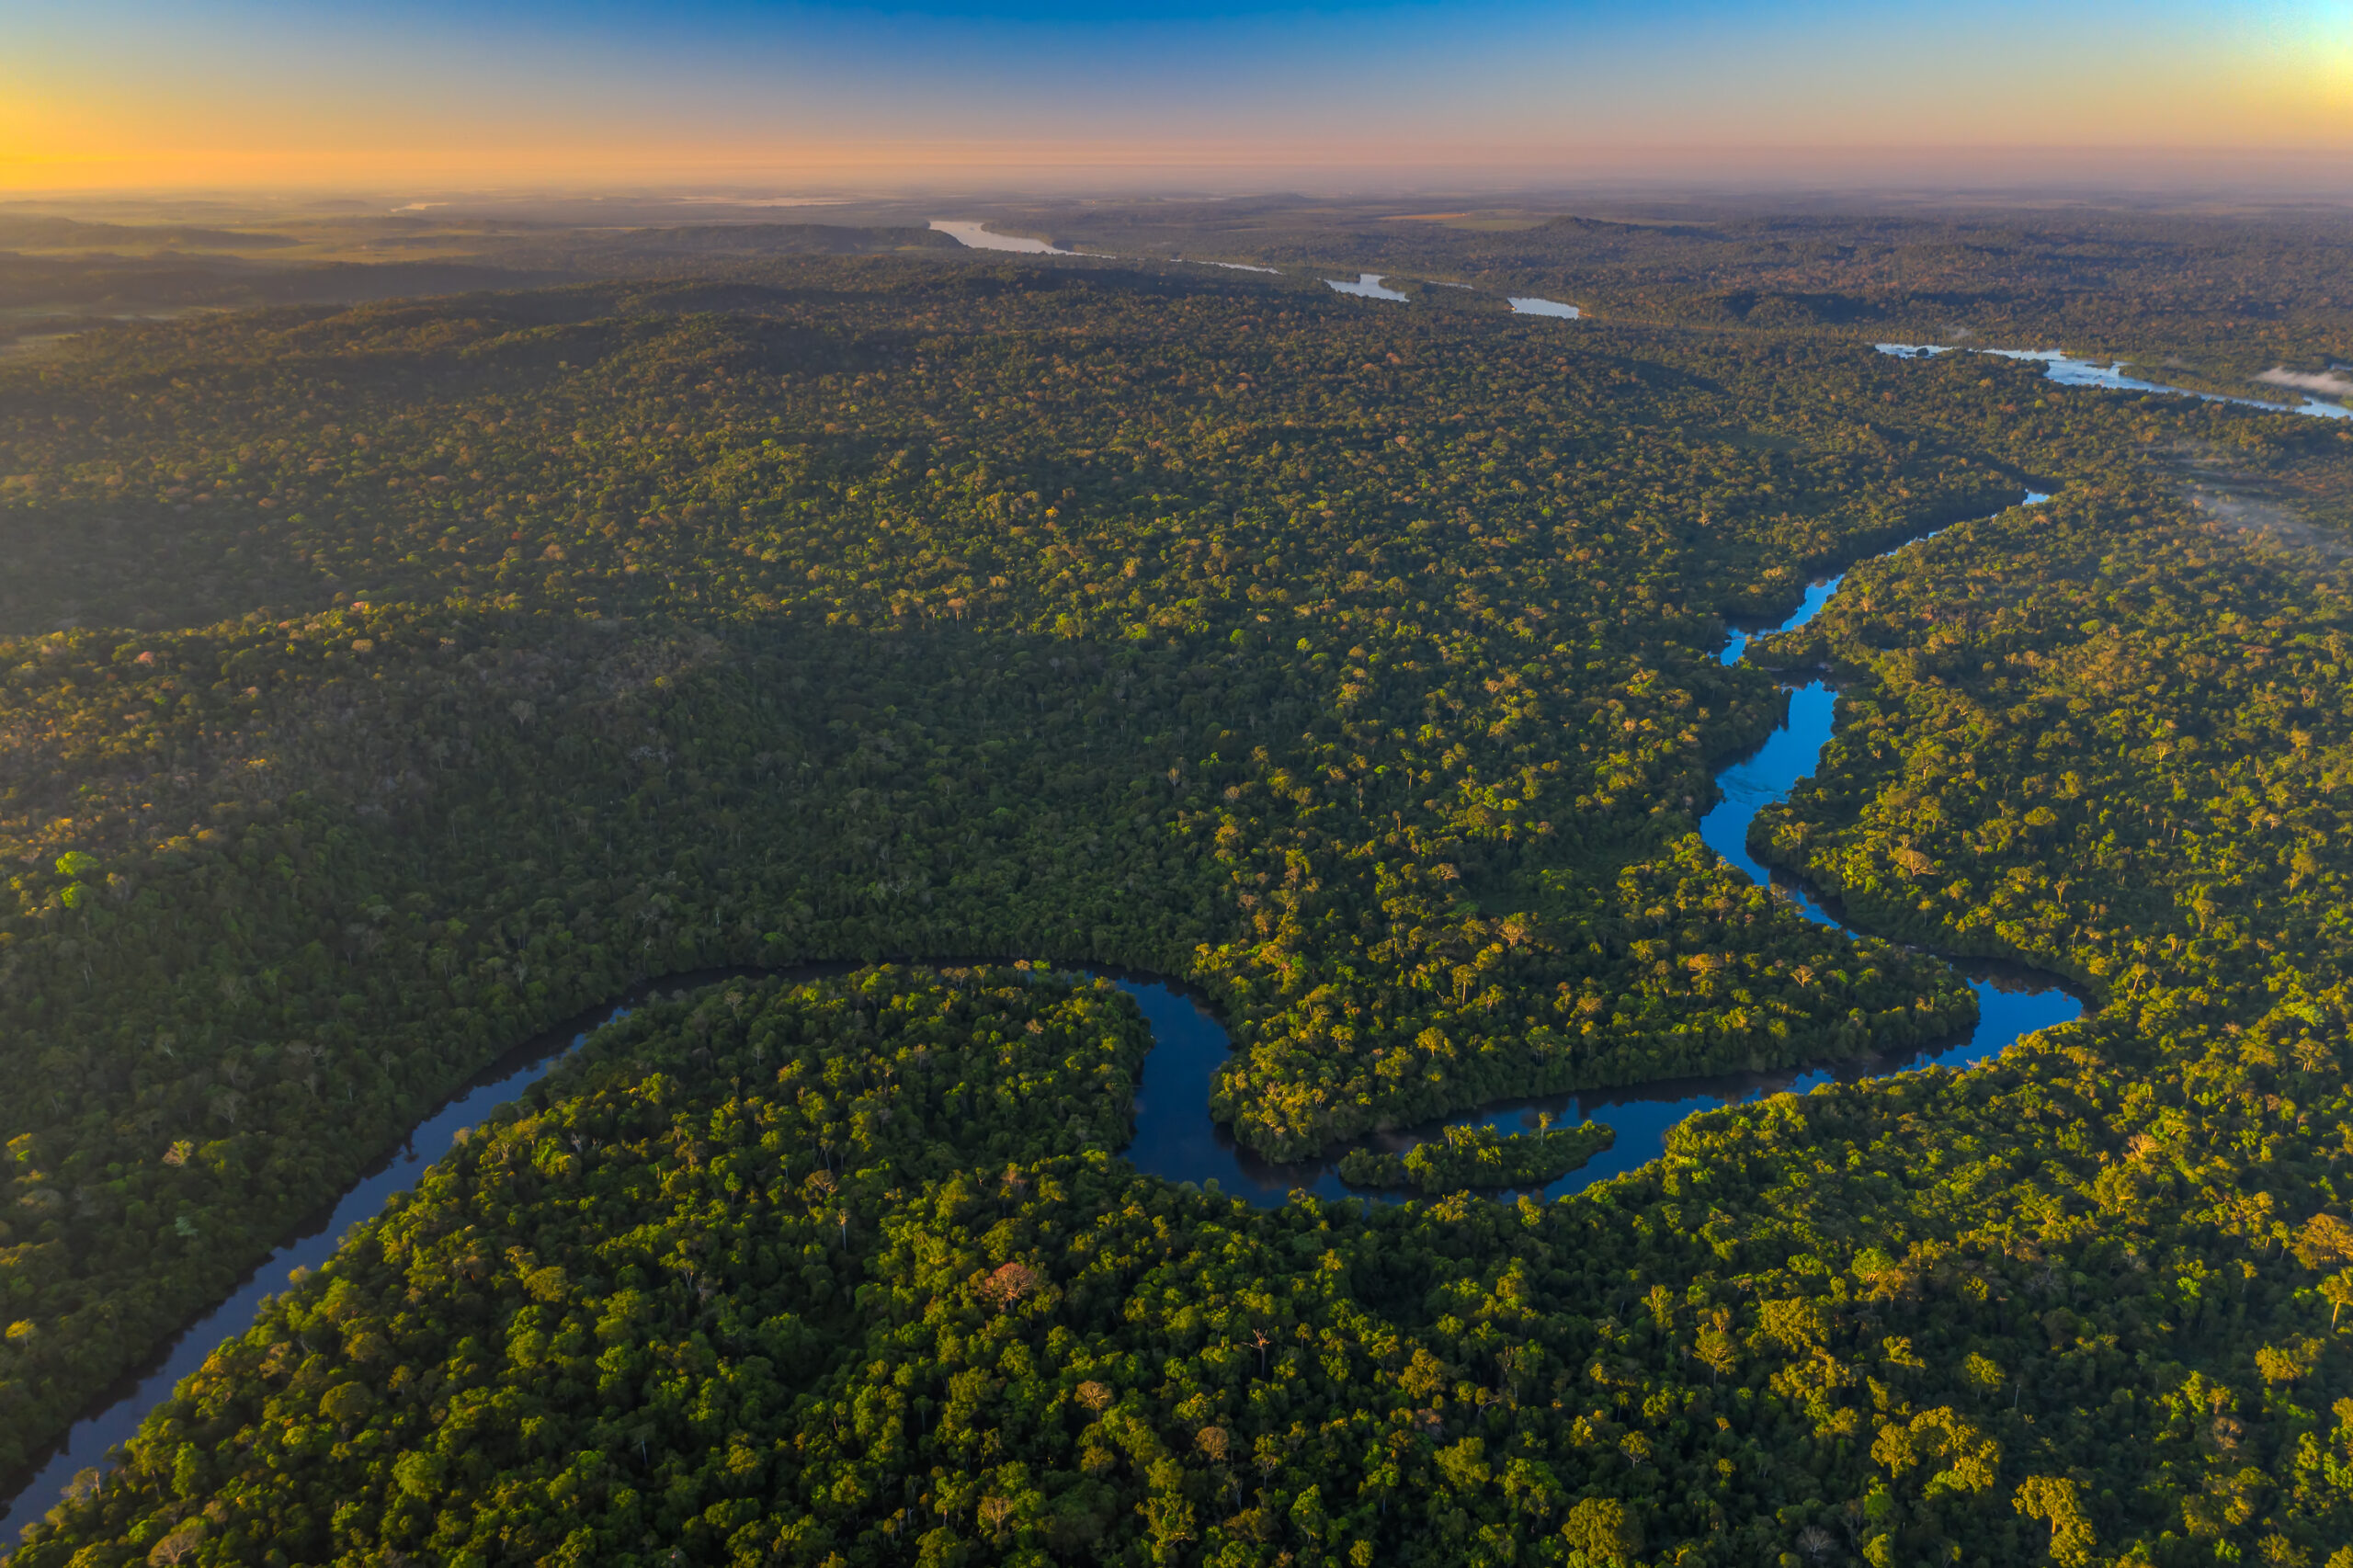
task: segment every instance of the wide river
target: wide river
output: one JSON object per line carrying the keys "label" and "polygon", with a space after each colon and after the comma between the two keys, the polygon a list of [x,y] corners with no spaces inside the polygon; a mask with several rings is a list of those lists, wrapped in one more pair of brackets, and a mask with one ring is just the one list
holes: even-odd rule
{"label": "wide river", "polygon": [[[381,1212],[388,1197],[413,1186],[426,1165],[453,1147],[457,1134],[545,1075],[599,1027],[657,992],[678,992],[741,971],[672,976],[526,1044],[417,1125],[403,1148],[363,1177],[307,1231],[278,1250],[230,1297],[176,1337],[161,1364],[71,1430],[66,1445],[8,1503],[9,1545],[26,1524],[56,1505],[78,1471],[97,1465],[217,1345],[251,1326],[265,1295],[282,1288],[290,1270],[324,1262],[352,1226]],[[2026,1033],[2079,1017],[2082,1001],[2047,977],[2017,968],[1961,964],[1980,1004],[1980,1020],[1968,1039],[1907,1058],[1857,1061],[1820,1071],[1730,1074],[1510,1102],[1449,1119],[1516,1131],[1535,1127],[1539,1110],[1567,1123],[1592,1117],[1616,1129],[1616,1145],[1541,1191],[1549,1200],[1635,1168],[1662,1153],[1670,1129],[1696,1113],[1829,1083],[1933,1066],[1961,1067],[1990,1058]],[[1351,1194],[1336,1174],[1336,1149],[1324,1160],[1275,1166],[1241,1149],[1206,1110],[1212,1077],[1231,1051],[1227,1033],[1202,1004],[1165,981],[1106,971],[1105,975],[1137,1001],[1154,1031],[1126,1156],[1141,1171],[1274,1207],[1299,1189],[1331,1198]],[[1826,682],[1790,687],[1786,720],[1757,749],[1728,765],[1716,778],[1723,798],[1699,824],[1704,841],[1761,884],[1773,880],[1804,918],[1847,929],[1802,888],[1775,881],[1746,849],[1748,823],[1813,771],[1831,734],[1837,693]],[[1797,609],[1772,631],[1792,630],[1813,619],[1838,589],[1844,574],[1813,583]],[[1441,1131],[1438,1122],[1370,1140],[1377,1146],[1398,1151]],[[1722,660],[1729,665],[1743,655],[1753,631],[1733,627]]]}
{"label": "wide river", "polygon": [[2024,350],[1994,348],[1958,350],[1949,346],[1881,343],[1874,346],[1879,352],[1904,358],[1924,358],[1956,351],[1979,352],[2007,358],[2043,363],[2047,379],[2062,386],[2161,393],[2329,419],[2353,418],[2353,405],[2304,394],[2300,404],[2286,404],[2267,400],[2205,392],[2130,377],[2124,373],[2124,361],[2103,362],[2073,357],[2061,350]]}
{"label": "wide river", "polygon": [[1053,247],[1050,243],[1030,238],[992,233],[982,222],[936,221],[929,222],[930,229],[948,234],[968,248],[1023,254],[1068,256],[1079,254]]}

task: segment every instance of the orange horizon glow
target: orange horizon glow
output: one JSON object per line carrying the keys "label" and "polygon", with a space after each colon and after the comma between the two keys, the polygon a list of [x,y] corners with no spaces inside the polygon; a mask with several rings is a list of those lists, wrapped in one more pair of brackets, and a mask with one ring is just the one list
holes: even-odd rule
{"label": "orange horizon glow", "polygon": [[676,28],[636,20],[608,34],[506,16],[494,36],[457,12],[390,28],[362,17],[290,35],[266,4],[204,14],[99,0],[157,22],[143,51],[136,30],[52,18],[0,69],[0,193],[722,184],[875,188],[984,180],[1057,184],[1211,178],[1227,187],[1354,179],[1475,178],[1493,182],[1602,176],[1865,178],[2176,177],[2353,187],[2353,6],[2343,0],[2213,8],[2161,4],[2016,8],[2002,25],[1884,17],[1847,6],[1690,5],[1643,23],[1375,5],[1338,13],[1233,12],[1188,24],[961,10],[927,17],[682,8]]}

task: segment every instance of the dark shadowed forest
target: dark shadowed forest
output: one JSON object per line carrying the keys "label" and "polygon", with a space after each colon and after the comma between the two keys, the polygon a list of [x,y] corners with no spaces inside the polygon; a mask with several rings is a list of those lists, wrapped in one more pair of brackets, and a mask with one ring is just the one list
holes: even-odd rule
{"label": "dark shadowed forest", "polygon": [[[1086,247],[1279,264],[1282,277],[1137,261],[981,259],[908,222],[475,235],[463,277],[356,284],[192,230],[164,257],[87,234],[7,230],[0,286],[102,313],[173,268],[190,314],[89,325],[0,360],[0,1472],[28,1472],[69,1424],[468,1076],[537,1031],[654,976],[842,961],[833,979],[732,979],[611,1025],[216,1352],[10,1559],[29,1568],[165,1563],[1270,1563],[2353,1565],[2353,1172],[2347,1037],[2353,860],[2353,422],[2165,394],[2058,388],[2030,361],[1875,353],[1871,336],[2106,352],[2208,391],[2353,358],[2336,235],[2320,218],[1358,222],[1243,205],[1038,213],[1034,232]],[[1247,1151],[1288,1160],[1514,1097],[1902,1052],[1964,1031],[1976,1002],[1939,952],[2021,960],[2082,988],[2092,1009],[1974,1069],[1867,1079],[1697,1117],[1654,1163],[1554,1203],[1501,1199],[1608,1146],[1593,1123],[1345,1156],[1348,1179],[1400,1197],[1254,1209],[1120,1159],[1149,1034],[1131,1002],[1074,967],[1119,963],[1188,982],[1234,1038],[1209,1108]],[[1716,771],[1778,722],[1781,672],[1821,666],[1847,692],[1819,775],[1756,824],[1754,851],[1841,901],[1861,939],[1808,922],[1699,843]],[[1721,664],[1725,619],[1786,612],[1814,577],[1942,526],[1937,540],[1859,569],[1815,622]],[[1334,257],[1407,274],[1404,303],[1342,298],[1298,266]],[[1522,288],[1587,307],[1577,322],[1508,313]]]}

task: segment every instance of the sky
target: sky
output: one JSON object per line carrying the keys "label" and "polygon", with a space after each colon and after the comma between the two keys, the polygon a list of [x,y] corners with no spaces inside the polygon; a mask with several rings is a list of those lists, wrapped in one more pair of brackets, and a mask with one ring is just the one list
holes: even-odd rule
{"label": "sky", "polygon": [[2286,181],[2353,179],[2353,0],[2039,0],[1935,5],[1678,0],[1429,5],[926,0],[869,6],[722,0],[442,0],[402,6],[233,0],[0,0],[0,192],[712,187],[785,195],[949,187],[1258,188],[1528,182],[1616,175],[2027,180],[2079,174]]}

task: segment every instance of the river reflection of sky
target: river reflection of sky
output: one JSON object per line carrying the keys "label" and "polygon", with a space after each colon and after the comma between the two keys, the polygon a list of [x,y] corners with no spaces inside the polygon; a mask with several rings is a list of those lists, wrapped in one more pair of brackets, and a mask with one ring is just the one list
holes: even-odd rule
{"label": "river reflection of sky", "polygon": [[999,234],[989,232],[983,223],[968,222],[932,221],[929,225],[932,230],[949,234],[968,248],[1033,255],[1071,256],[1078,254],[1059,249],[1043,241],[1018,236]]}
{"label": "river reflection of sky", "polygon": [[[272,1254],[231,1296],[171,1342],[161,1363],[103,1409],[72,1426],[64,1448],[23,1487],[5,1517],[17,1533],[47,1511],[78,1471],[101,1464],[109,1449],[135,1435],[140,1423],[183,1379],[196,1371],[223,1341],[252,1327],[267,1297],[285,1289],[292,1270],[316,1267],[333,1256],[352,1227],[381,1213],[390,1198],[413,1187],[427,1165],[455,1147],[459,1134],[543,1077],[602,1023],[627,1014],[625,1006],[598,1010],[592,1021],[563,1035],[543,1037],[506,1058],[415,1127],[403,1147],[386,1157],[336,1200],[331,1211]],[[688,976],[666,983],[676,986],[700,983],[702,977]]]}
{"label": "river reflection of sky", "polygon": [[[1967,1040],[1899,1060],[1875,1058],[1810,1071],[1739,1074],[1517,1101],[1368,1140],[1375,1146],[1399,1152],[1453,1125],[1483,1124],[1506,1133],[1535,1130],[1540,1111],[1565,1124],[1590,1118],[1606,1121],[1618,1135],[1614,1146],[1543,1190],[1554,1199],[1634,1169],[1663,1153],[1670,1130],[1693,1114],[1782,1092],[1802,1093],[1824,1084],[1931,1066],[1957,1069],[1992,1057],[2024,1034],[2071,1020],[2084,1010],[2081,1000],[2048,979],[2019,968],[1960,965],[1979,1004],[1979,1019]],[[1325,1160],[1277,1167],[1244,1151],[1205,1114],[1209,1092],[1229,1048],[1223,1032],[1199,1006],[1164,984],[1122,981],[1154,1024],[1155,1043],[1139,1096],[1135,1139],[1125,1153],[1140,1169],[1175,1180],[1191,1181],[1266,1205],[1280,1204],[1294,1188],[1330,1198],[1352,1193]],[[1786,720],[1756,749],[1728,765],[1717,777],[1722,798],[1699,824],[1703,841],[1760,885],[1771,885],[1808,919],[1858,936],[1802,885],[1773,874],[1748,851],[1747,830],[1756,812],[1813,772],[1833,733],[1838,693],[1828,682],[1816,679],[1790,688]],[[1809,585],[1797,607],[1772,631],[1797,630],[1816,617],[1843,583],[1843,574]],[[1722,662],[1735,663],[1753,634],[1734,628]],[[2038,505],[2050,497],[2029,492],[2022,504]]]}
{"label": "river reflection of sky", "polygon": [[1404,302],[1410,297],[1403,292],[1381,286],[1384,274],[1362,273],[1355,282],[1328,279],[1323,280],[1336,291],[1358,297]]}
{"label": "river reflection of sky", "polygon": [[1980,349],[1957,350],[1949,346],[1883,343],[1873,346],[1881,352],[1903,358],[1921,358],[1955,351],[1980,352],[2008,358],[2045,363],[2047,379],[2062,386],[2164,393],[2324,418],[2353,418],[2353,405],[2306,396],[2301,404],[2285,404],[2266,400],[2203,392],[2125,376],[2122,361],[2109,363],[2081,359],[2057,350]]}
{"label": "river reflection of sky", "polygon": [[[415,1128],[405,1146],[343,1195],[322,1223],[278,1249],[234,1294],[172,1343],[164,1363],[100,1413],[75,1425],[63,1449],[20,1492],[8,1517],[20,1528],[46,1509],[79,1470],[100,1463],[108,1449],[132,1436],[142,1417],[222,1341],[252,1325],[262,1300],[297,1267],[315,1267],[331,1256],[350,1227],[381,1212],[389,1197],[414,1185],[426,1164],[453,1148],[459,1133],[546,1074],[603,1021],[626,1015],[626,1006],[599,1009],[577,1028],[546,1036],[508,1058]],[[1980,1005],[1980,1019],[1969,1040],[1904,1060],[1871,1059],[1804,1073],[1739,1074],[1522,1100],[1378,1137],[1374,1143],[1400,1151],[1451,1124],[1483,1124],[1508,1132],[1532,1130],[1540,1110],[1567,1124],[1590,1117],[1615,1129],[1615,1146],[1542,1190],[1552,1199],[1634,1169],[1663,1153],[1671,1129],[1696,1113],[1840,1081],[1927,1066],[1959,1067],[1992,1057],[2023,1034],[2079,1017],[2081,1001],[2037,974],[1962,966]],[[1106,974],[1142,1008],[1154,1041],[1137,1096],[1133,1138],[1121,1153],[1142,1172],[1215,1188],[1263,1207],[1279,1206],[1297,1188],[1328,1199],[1370,1196],[1346,1187],[1326,1161],[1278,1167],[1245,1152],[1208,1114],[1209,1093],[1232,1048],[1225,1031],[1199,1002],[1165,983],[1126,974]],[[1824,681],[1791,688],[1787,721],[1757,749],[1719,775],[1723,799],[1699,824],[1703,840],[1760,883],[1769,875],[1746,848],[1747,822],[1813,768],[1831,733],[1837,693]],[[1809,587],[1797,609],[1773,631],[1796,629],[1818,614],[1843,579],[1835,577]],[[1809,918],[1836,926],[1839,922],[1805,891],[1781,881],[1778,885]],[[674,992],[748,971],[712,971],[659,981],[656,989]],[[1734,630],[1725,663],[1745,647],[1748,634]],[[846,969],[847,965],[811,965],[800,977]]]}

